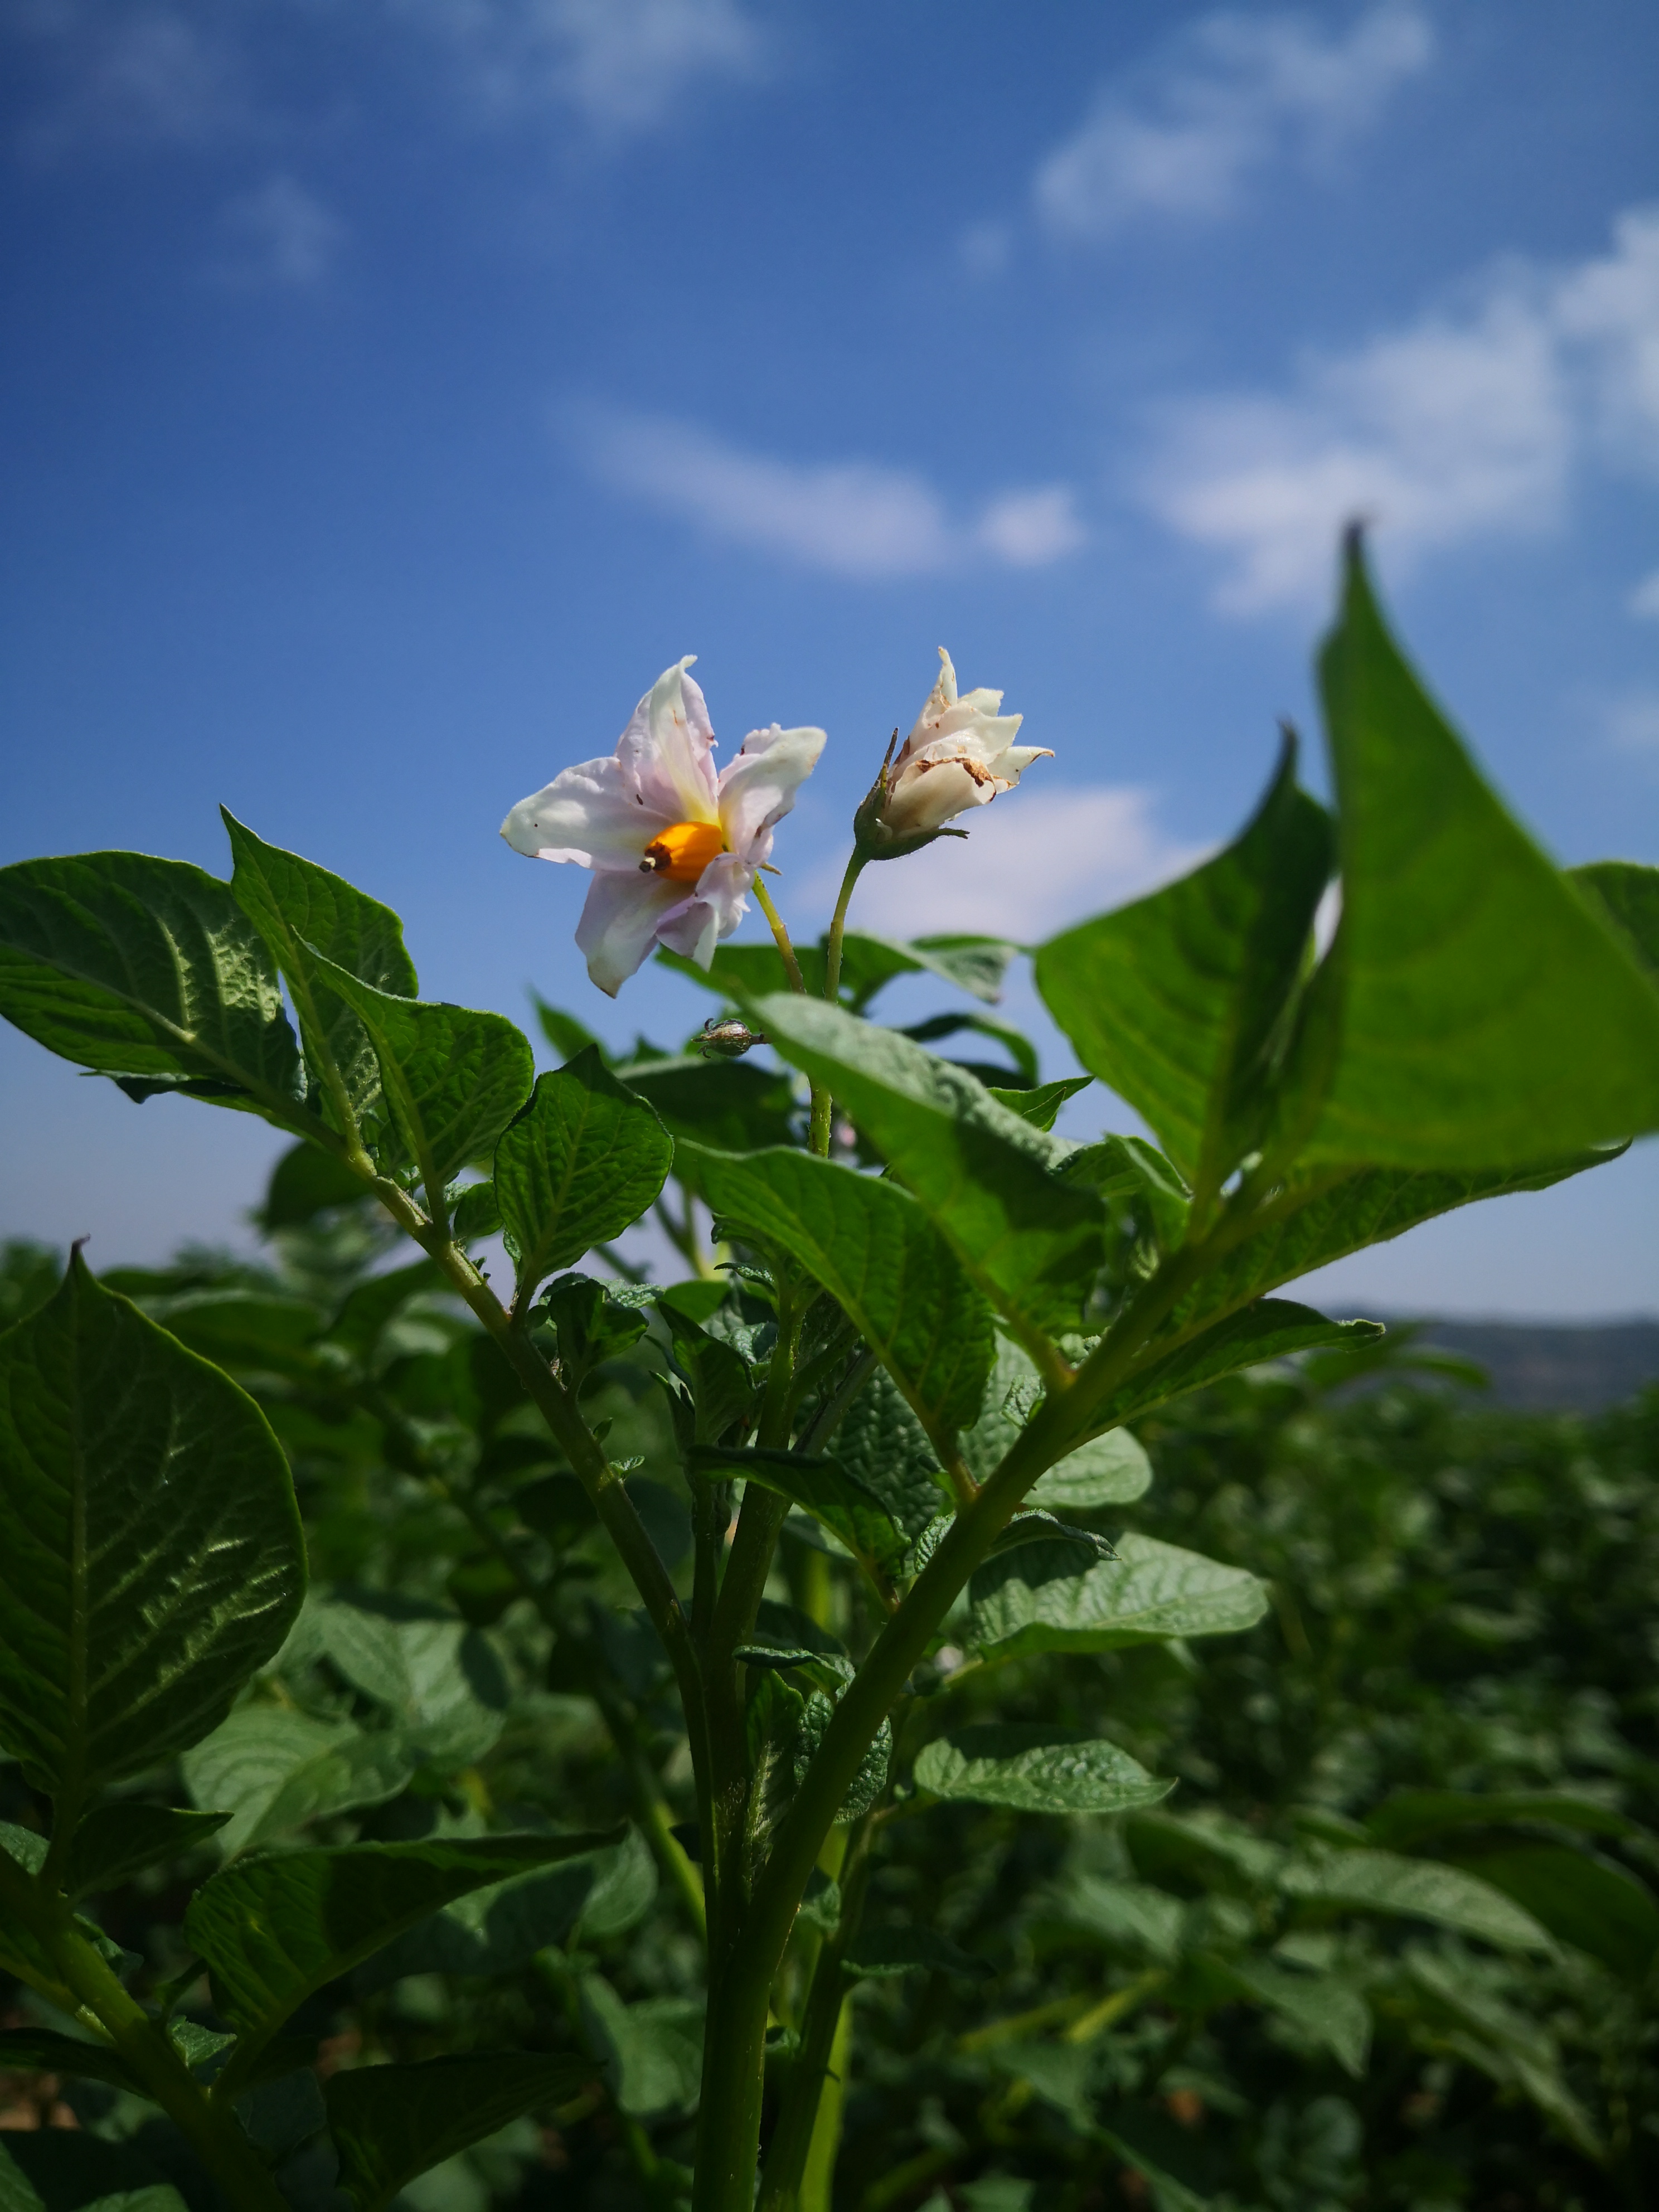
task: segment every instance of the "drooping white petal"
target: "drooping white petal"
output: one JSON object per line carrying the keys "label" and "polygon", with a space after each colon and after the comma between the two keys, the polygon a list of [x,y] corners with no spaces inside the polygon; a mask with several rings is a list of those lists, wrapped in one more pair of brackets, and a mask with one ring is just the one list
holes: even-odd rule
{"label": "drooping white petal", "polygon": [[1054,757],[1051,748],[1010,746],[996,759],[994,765],[998,775],[1007,780],[1011,787],[1017,785],[1023,772],[1034,760],[1042,757]]}
{"label": "drooping white petal", "polygon": [[775,724],[768,729],[750,732],[739,755],[721,771],[719,780],[720,814],[730,851],[744,860],[758,862],[769,856],[771,829],[793,808],[798,790],[815,766],[826,742],[826,732],[812,726],[783,730]]}
{"label": "drooping white petal", "polygon": [[656,940],[659,927],[671,910],[684,902],[684,887],[636,870],[595,873],[575,933],[576,945],[585,955],[591,981],[613,998],[623,982],[636,972]]}
{"label": "drooping white petal", "polygon": [[501,835],[515,850],[530,856],[600,868],[636,867],[646,848],[672,818],[641,801],[634,781],[617,758],[606,757],[564,769],[549,787],[515,805],[501,825]]}
{"label": "drooping white petal", "polygon": [[970,767],[953,757],[933,763],[921,762],[909,763],[894,782],[882,817],[894,835],[906,836],[936,830],[966,810],[986,804],[1008,787],[978,763]]}
{"label": "drooping white petal", "polygon": [[712,757],[714,735],[702,692],[685,672],[696,656],[689,656],[665,672],[639,703],[617,747],[617,758],[646,805],[672,821],[718,821],[718,784]]}

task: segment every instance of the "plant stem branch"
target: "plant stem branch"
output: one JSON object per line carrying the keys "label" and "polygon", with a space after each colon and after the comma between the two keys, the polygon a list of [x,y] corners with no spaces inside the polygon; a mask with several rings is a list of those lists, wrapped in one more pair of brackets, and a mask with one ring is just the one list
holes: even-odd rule
{"label": "plant stem branch", "polygon": [[[826,943],[825,1000],[832,1005],[839,1004],[839,988],[846,921],[854,890],[866,861],[856,848],[848,862],[839,892]],[[829,1154],[833,1103],[828,1088],[814,1085],[812,1097],[810,1149],[822,1158]]]}

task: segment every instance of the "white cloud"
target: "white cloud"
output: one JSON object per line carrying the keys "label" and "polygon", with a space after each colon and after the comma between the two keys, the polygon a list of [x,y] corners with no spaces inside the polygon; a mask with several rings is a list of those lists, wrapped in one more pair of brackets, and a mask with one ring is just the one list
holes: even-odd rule
{"label": "white cloud", "polygon": [[717,538],[781,555],[811,568],[872,580],[945,571],[979,554],[1013,567],[1044,566],[1074,550],[1085,538],[1067,489],[1054,486],[1006,492],[992,499],[977,515],[957,520],[939,492],[918,473],[865,461],[806,465],[744,450],[696,426],[663,418],[605,412],[578,416],[573,438],[580,456],[602,480]]}
{"label": "white cloud", "polygon": [[1638,619],[1659,621],[1659,570],[1655,570],[1638,583],[1632,592],[1626,603],[1629,612]]}
{"label": "white cloud", "polygon": [[[866,868],[856,895],[854,925],[879,934],[902,937],[951,931],[997,932],[1024,942],[1034,942],[1057,927],[1110,908],[1183,871],[1200,858],[1201,849],[1166,839],[1154,822],[1151,793],[1133,787],[1042,787],[1049,764],[1039,761],[1026,775],[1017,794],[1007,794],[973,814],[966,841],[945,837],[903,861]],[[836,883],[827,877],[818,890],[832,899]]]}
{"label": "white cloud", "polygon": [[226,205],[220,217],[221,250],[215,261],[215,273],[228,283],[254,287],[305,288],[327,275],[344,240],[344,228],[323,203],[289,176],[279,174]]}
{"label": "white cloud", "polygon": [[1182,402],[1166,410],[1139,489],[1144,504],[1171,531],[1224,556],[1218,604],[1240,613],[1315,599],[1327,588],[1335,530],[1357,514],[1380,525],[1398,568],[1428,552],[1488,537],[1538,533],[1559,522],[1578,477],[1594,457],[1619,469],[1648,469],[1659,459],[1659,209],[1629,213],[1617,224],[1612,252],[1562,272],[1512,263],[1470,292],[1461,306],[1377,337],[1348,354],[1305,359],[1285,395],[1233,395]]}
{"label": "white cloud", "polygon": [[691,83],[700,77],[755,78],[764,70],[769,43],[758,21],[735,0],[391,0],[395,12],[441,36],[462,62],[467,93],[484,110],[502,115],[553,102],[575,107],[598,125],[615,131],[641,129],[660,120]]}
{"label": "white cloud", "polygon": [[211,142],[245,121],[246,108],[239,55],[223,22],[204,25],[194,9],[166,5],[113,7],[64,0],[63,4],[16,9],[0,27],[39,67],[40,97],[21,137],[25,151],[50,159],[82,146],[198,145]]}
{"label": "white cloud", "polygon": [[1659,690],[1639,689],[1628,691],[1607,702],[1603,712],[1607,736],[1616,750],[1639,755],[1659,755]]}
{"label": "white cloud", "polygon": [[1255,176],[1275,161],[1322,160],[1372,123],[1396,88],[1426,68],[1434,52],[1434,37],[1425,15],[1407,0],[1386,0],[1334,33],[1306,15],[1220,12],[1201,19],[1134,77],[1106,88],[1083,127],[1042,164],[1033,185],[1038,216],[1054,234],[1098,240],[1145,216],[1215,221],[1236,210]]}

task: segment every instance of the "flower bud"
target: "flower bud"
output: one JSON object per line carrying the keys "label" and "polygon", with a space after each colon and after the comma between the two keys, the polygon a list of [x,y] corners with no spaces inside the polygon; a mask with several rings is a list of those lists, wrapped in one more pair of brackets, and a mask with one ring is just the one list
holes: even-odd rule
{"label": "flower bud", "polygon": [[1037,757],[1053,757],[1050,749],[1022,747],[1013,743],[1024,717],[1000,715],[1001,692],[979,689],[960,697],[949,653],[940,647],[941,672],[912,731],[894,759],[896,730],[878,776],[854,816],[854,833],[859,851],[866,860],[893,859],[920,848],[941,834],[965,836],[946,827],[956,817],[1015,787],[1024,768]]}

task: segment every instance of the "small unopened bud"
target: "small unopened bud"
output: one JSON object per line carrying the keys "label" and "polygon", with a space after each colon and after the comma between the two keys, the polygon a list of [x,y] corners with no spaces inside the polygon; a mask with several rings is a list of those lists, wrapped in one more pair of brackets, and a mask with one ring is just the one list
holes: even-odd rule
{"label": "small unopened bud", "polygon": [[913,730],[896,755],[896,730],[878,776],[854,817],[858,854],[865,860],[897,858],[919,849],[941,835],[963,836],[967,833],[946,826],[954,817],[986,804],[1017,786],[1024,769],[1048,750],[1014,744],[1022,717],[1000,714],[1001,693],[980,689],[959,696],[952,663],[941,648],[941,673]]}
{"label": "small unopened bud", "polygon": [[763,1033],[753,1032],[739,1019],[733,1018],[720,1018],[710,1016],[696,1042],[696,1049],[702,1057],[740,1058],[754,1047],[769,1041]]}

